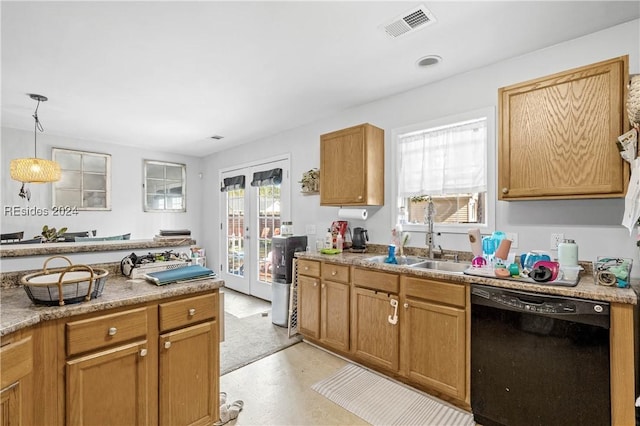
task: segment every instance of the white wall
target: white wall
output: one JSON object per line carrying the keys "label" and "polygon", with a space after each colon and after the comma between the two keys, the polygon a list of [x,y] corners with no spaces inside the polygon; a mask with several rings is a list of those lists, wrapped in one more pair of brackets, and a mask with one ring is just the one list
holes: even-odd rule
{"label": "white wall", "polygon": [[[151,239],[161,229],[191,229],[196,240],[201,233],[202,202],[201,204],[202,182],[198,175],[201,171],[201,159],[185,156],[132,148],[120,145],[72,139],[39,132],[37,140],[38,157],[51,159],[51,147],[64,148],[109,154],[112,156],[111,201],[111,211],[79,211],[77,215],[65,217],[54,217],[51,210],[52,184],[28,184],[32,197],[30,203],[18,196],[21,183],[10,179],[9,161],[14,158],[33,156],[33,132],[6,128],[2,128],[1,137],[2,214],[1,219],[1,233],[24,231],[27,238],[40,234],[43,225],[56,228],[67,227],[69,232],[79,232],[95,228],[98,236],[108,236],[127,233],[131,233],[131,239]],[[183,213],[160,213],[143,211],[143,159],[175,162],[187,164],[187,211]],[[49,216],[10,216],[5,209],[12,206],[36,207],[49,210]]]}
{"label": "white wall", "polygon": [[[500,87],[623,55],[629,55],[631,74],[640,73],[640,19],[577,39],[541,50],[355,108],[299,128],[285,131],[281,134],[209,156],[203,161],[205,192],[203,196],[204,222],[219,225],[218,173],[220,169],[284,153],[290,153],[292,161],[292,217],[296,234],[303,234],[307,224],[316,225],[319,237],[336,217],[338,208],[319,206],[319,196],[300,194],[298,182],[304,171],[319,166],[319,136],[323,133],[366,122],[385,129],[386,165],[385,207],[371,208],[367,222],[352,222],[351,226],[366,226],[373,243],[388,244],[393,213],[391,206],[392,183],[391,174],[392,129],[489,106],[497,107],[497,94]],[[496,202],[496,228],[506,232],[517,232],[519,237],[519,252],[535,249],[549,249],[550,233],[563,232],[567,238],[574,238],[579,245],[581,260],[592,260],[599,255],[631,257],[638,263],[635,235],[630,237],[628,231],[620,225],[624,208],[624,199],[606,200],[576,200]],[[204,226],[203,240],[209,257],[218,259],[219,226]],[[444,248],[469,251],[466,235],[447,234],[437,237],[436,242]],[[424,246],[424,234],[413,236],[411,246]],[[640,265],[634,268],[633,275],[640,276]],[[490,167],[496,167],[495,158]]]}

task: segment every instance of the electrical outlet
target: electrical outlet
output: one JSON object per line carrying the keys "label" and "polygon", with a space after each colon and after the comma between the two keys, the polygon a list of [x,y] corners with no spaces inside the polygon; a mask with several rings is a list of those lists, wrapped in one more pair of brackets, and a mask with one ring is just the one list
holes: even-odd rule
{"label": "electrical outlet", "polygon": [[550,243],[550,249],[553,250],[558,250],[558,246],[564,239],[564,234],[562,233],[553,233],[551,234]]}
{"label": "electrical outlet", "polygon": [[512,240],[511,241],[511,248],[518,248],[518,234],[513,232],[507,232],[506,235],[506,239]]}
{"label": "electrical outlet", "polygon": [[316,226],[314,225],[306,225],[305,228],[305,234],[308,235],[315,235],[316,233]]}

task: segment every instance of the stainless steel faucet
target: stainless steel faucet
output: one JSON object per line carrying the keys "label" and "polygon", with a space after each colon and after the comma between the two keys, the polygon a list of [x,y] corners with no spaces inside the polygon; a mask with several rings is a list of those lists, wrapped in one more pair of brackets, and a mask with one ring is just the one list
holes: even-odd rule
{"label": "stainless steel faucet", "polygon": [[428,198],[428,204],[425,210],[425,220],[427,224],[426,240],[426,244],[428,253],[428,258],[433,260],[434,236],[434,231],[433,231],[435,212],[435,206],[430,195]]}

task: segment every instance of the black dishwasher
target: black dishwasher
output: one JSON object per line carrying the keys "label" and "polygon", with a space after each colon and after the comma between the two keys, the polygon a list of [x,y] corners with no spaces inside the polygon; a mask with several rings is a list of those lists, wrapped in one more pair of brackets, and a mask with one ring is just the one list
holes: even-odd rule
{"label": "black dishwasher", "polygon": [[475,421],[485,426],[500,425],[514,426],[527,425],[610,425],[609,303],[541,294],[473,284],[471,289],[471,404]]}

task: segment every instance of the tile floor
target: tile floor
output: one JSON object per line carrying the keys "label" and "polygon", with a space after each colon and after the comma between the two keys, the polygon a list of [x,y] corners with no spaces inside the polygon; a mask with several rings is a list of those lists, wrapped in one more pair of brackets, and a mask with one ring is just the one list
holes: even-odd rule
{"label": "tile floor", "polygon": [[242,426],[252,425],[289,426],[324,425],[368,425],[366,422],[311,389],[313,384],[333,374],[347,363],[344,360],[306,343],[302,342],[222,376],[220,382],[220,389],[227,393],[230,401],[240,399],[244,401],[244,407],[237,419],[227,424]]}
{"label": "tile floor", "polygon": [[[228,425],[246,426],[251,425],[288,426],[325,425],[364,425],[368,424],[358,417],[310,389],[313,384],[331,375],[344,366],[346,361],[312,345],[302,342],[224,375],[220,378],[220,389],[227,393],[230,402],[240,399],[244,401],[244,407],[237,419],[228,423]],[[271,303],[224,288],[225,296],[225,310],[239,318],[271,310]]]}

